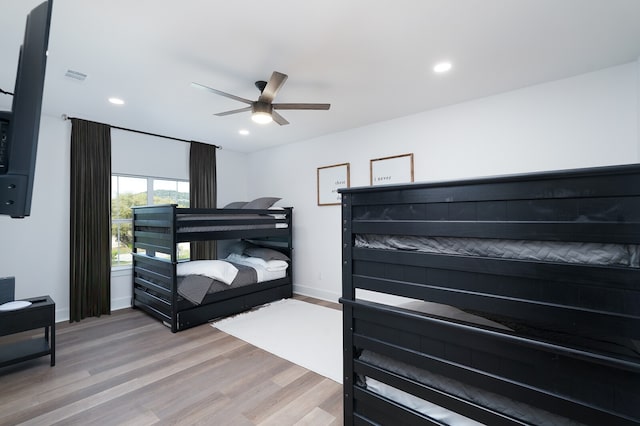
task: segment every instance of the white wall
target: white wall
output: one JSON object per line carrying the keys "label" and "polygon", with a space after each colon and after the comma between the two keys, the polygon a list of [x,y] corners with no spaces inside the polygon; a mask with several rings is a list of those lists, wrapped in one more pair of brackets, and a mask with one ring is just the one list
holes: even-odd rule
{"label": "white wall", "polygon": [[69,305],[68,301],[69,265],[69,187],[70,165],[70,127],[60,119],[43,116],[41,121],[31,215],[23,219],[13,219],[0,215],[0,276],[16,276],[16,298],[35,297],[49,294],[56,303],[56,315],[58,319],[68,319]]}
{"label": "white wall", "polygon": [[629,64],[426,112],[311,140],[257,152],[249,156],[250,196],[266,195],[283,197],[281,204],[294,206],[295,291],[335,301],[341,293],[340,206],[316,206],[316,167],[349,162],[351,171],[351,186],[367,186],[369,182],[369,159],[414,152],[415,181],[425,181],[639,162],[639,154],[638,62]]}
{"label": "white wall", "polygon": [[[346,162],[351,163],[351,186],[367,186],[369,181],[369,159],[412,152],[415,157],[415,176],[417,181],[450,179],[475,176],[639,162],[640,103],[640,65],[632,63],[564,80],[527,88],[340,133],[246,155],[224,149],[218,152],[218,204],[223,205],[232,201],[263,196],[283,196],[279,204],[294,206],[295,291],[335,301],[341,288],[340,251],[340,206],[316,206],[316,167]],[[67,320],[69,316],[69,212],[70,122],[45,115],[42,119],[31,217],[19,220],[0,216],[0,276],[16,276],[16,297],[21,298],[49,294],[56,302],[57,320]],[[113,135],[112,169],[117,172],[139,174],[147,173],[156,177],[185,178],[188,151],[185,143],[115,131]],[[112,276],[112,308],[129,306],[131,294],[131,276],[129,271]]]}

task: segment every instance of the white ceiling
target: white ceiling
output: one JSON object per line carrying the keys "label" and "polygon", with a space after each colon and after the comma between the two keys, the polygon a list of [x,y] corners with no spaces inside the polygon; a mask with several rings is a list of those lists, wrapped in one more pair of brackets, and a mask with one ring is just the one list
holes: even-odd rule
{"label": "white ceiling", "polygon": [[[634,61],[640,57],[640,0],[269,0],[181,0],[54,0],[43,113],[58,117],[62,114],[186,139],[222,145],[225,149],[248,152],[311,138],[448,105]],[[330,111],[281,111],[291,124],[287,126],[253,124],[249,112],[219,118],[212,114],[246,105],[190,86],[193,81],[245,98],[256,99],[260,92],[254,87],[255,80],[267,80],[274,70],[290,75],[275,102],[316,102],[332,104]],[[0,0],[0,88],[13,91],[17,58],[27,12],[42,0]],[[454,69],[444,76],[432,73],[432,65],[444,59],[452,61]],[[64,76],[68,69],[89,75],[82,83]],[[117,108],[106,101],[111,95],[123,98],[126,104]],[[0,94],[0,109],[10,109],[11,97]],[[246,137],[237,133],[242,127],[252,133]]]}

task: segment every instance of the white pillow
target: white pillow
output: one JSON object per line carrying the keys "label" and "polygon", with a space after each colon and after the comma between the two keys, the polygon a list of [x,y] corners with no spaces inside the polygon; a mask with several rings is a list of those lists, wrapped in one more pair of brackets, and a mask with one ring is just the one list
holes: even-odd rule
{"label": "white pillow", "polygon": [[220,260],[199,260],[195,261],[191,261],[178,263],[177,268],[177,276],[198,275],[202,275],[210,277],[229,285],[232,283],[238,273],[238,269],[230,263]]}
{"label": "white pillow", "polygon": [[250,257],[242,255],[235,254],[231,253],[227,258],[229,261],[242,264],[249,266],[252,266],[264,269],[270,272],[286,270],[288,266],[288,262],[281,260],[273,260],[265,261],[264,259],[256,257]]}
{"label": "white pillow", "polygon": [[288,262],[281,260],[268,260],[270,261],[266,261],[267,266],[266,267],[267,271],[277,271],[286,270],[288,266]]}
{"label": "white pillow", "polygon": [[255,265],[263,268],[269,271],[276,271],[285,270],[288,266],[288,262],[281,260],[273,260],[265,261],[264,259],[256,257],[248,257],[243,260],[251,265]]}
{"label": "white pillow", "polygon": [[[268,215],[276,219],[286,219],[286,214],[270,214]],[[285,209],[281,207],[280,207],[271,207],[267,210],[279,210],[281,211]]]}
{"label": "white pillow", "polygon": [[247,257],[241,254],[235,253],[230,253],[226,258],[227,261],[232,262],[238,263],[242,264],[247,258]]}

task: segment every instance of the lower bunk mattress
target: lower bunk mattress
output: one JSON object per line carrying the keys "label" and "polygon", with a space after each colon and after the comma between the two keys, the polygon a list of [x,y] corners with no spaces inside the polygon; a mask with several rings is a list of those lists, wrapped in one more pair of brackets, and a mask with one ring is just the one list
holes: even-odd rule
{"label": "lower bunk mattress", "polygon": [[283,260],[269,260],[236,254],[232,254],[223,260],[203,260],[182,262],[177,265],[177,277],[178,293],[181,297],[195,305],[206,303],[206,296],[231,289],[284,278],[287,274],[288,262]]}

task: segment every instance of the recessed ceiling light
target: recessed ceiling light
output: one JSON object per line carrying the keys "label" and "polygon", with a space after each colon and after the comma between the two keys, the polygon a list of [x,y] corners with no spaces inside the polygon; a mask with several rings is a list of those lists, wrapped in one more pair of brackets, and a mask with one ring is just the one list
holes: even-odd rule
{"label": "recessed ceiling light", "polygon": [[437,73],[443,73],[448,71],[452,68],[452,64],[449,62],[440,62],[434,66],[433,71]]}
{"label": "recessed ceiling light", "polygon": [[242,129],[237,132],[241,135],[249,135],[250,132],[249,131],[245,129]]}
{"label": "recessed ceiling light", "polygon": [[122,105],[125,103],[123,99],[112,97],[108,99],[109,102],[116,105]]}

